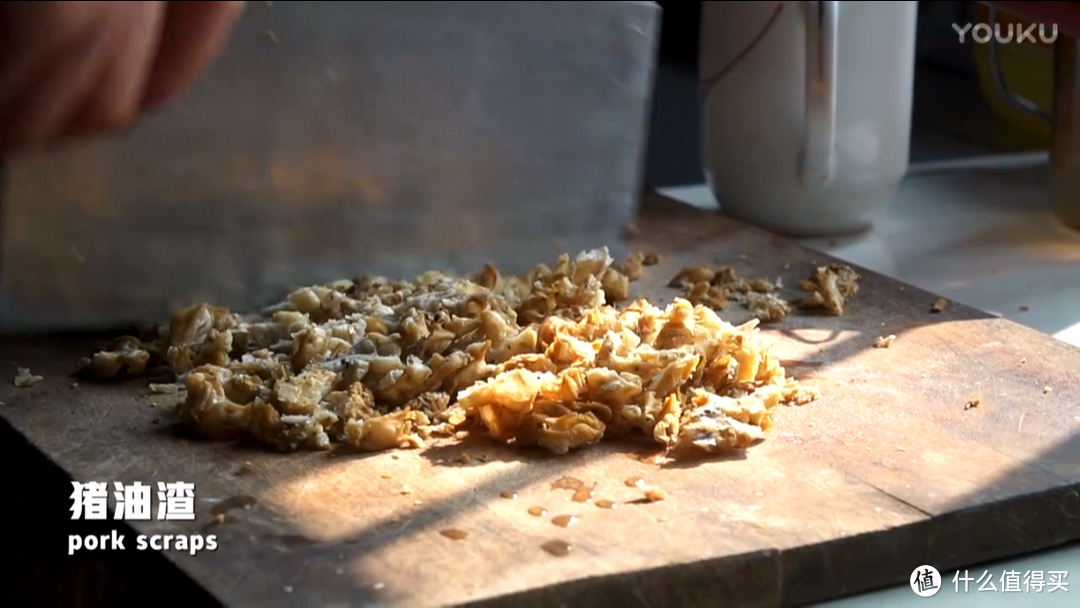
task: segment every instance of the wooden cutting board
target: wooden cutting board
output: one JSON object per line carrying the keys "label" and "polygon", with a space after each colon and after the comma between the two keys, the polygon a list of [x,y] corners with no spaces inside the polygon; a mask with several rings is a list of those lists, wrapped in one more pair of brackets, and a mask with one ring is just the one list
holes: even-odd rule
{"label": "wooden cutting board", "polygon": [[[201,587],[226,604],[353,604],[450,605],[497,598],[507,605],[612,602],[653,605],[723,602],[742,606],[797,605],[903,582],[923,563],[946,569],[1060,544],[1080,537],[1080,350],[1026,328],[959,305],[931,314],[932,294],[865,271],[860,291],[841,318],[794,316],[762,333],[794,374],[819,387],[825,397],[813,404],[777,411],[775,428],[761,445],[725,458],[661,466],[639,456],[647,451],[635,443],[600,446],[560,458],[502,448],[483,441],[364,456],[329,453],[283,455],[177,437],[170,413],[177,396],[150,396],[144,382],[73,387],[69,373],[96,342],[89,339],[11,340],[0,345],[1,357],[45,377],[33,388],[0,387],[1,416],[72,478],[81,481],[194,482],[197,520],[132,523],[139,534],[216,534],[218,550],[166,555]],[[645,203],[634,246],[664,257],[633,290],[661,305],[678,293],[664,286],[681,267],[706,263],[733,265],[742,276],[782,277],[788,296],[796,296],[798,282],[828,257],[722,217],[655,198]],[[614,510],[571,501],[571,492],[551,487],[563,475],[596,485],[595,498],[618,502]],[[641,492],[623,483],[637,476],[667,492],[665,501],[640,505]],[[552,555],[541,546],[559,540],[572,547],[567,556]],[[892,348],[872,349],[875,337],[896,334]],[[550,523],[557,514],[580,518],[567,529]],[[737,306],[723,314],[734,322],[748,317]],[[441,534],[449,528],[468,533],[459,541]],[[529,515],[532,506],[545,508],[546,517]],[[982,399],[979,407],[965,408],[970,398]]]}

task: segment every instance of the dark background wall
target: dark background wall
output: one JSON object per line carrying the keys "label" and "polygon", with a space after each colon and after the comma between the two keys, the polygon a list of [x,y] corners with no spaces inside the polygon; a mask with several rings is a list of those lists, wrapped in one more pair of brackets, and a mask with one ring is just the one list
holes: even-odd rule
{"label": "dark background wall", "polygon": [[697,63],[700,8],[701,2],[684,1],[680,2],[657,2],[663,10],[663,20],[649,135],[649,145],[646,158],[645,181],[647,188],[703,183],[704,179],[700,161],[699,106],[697,86]]}

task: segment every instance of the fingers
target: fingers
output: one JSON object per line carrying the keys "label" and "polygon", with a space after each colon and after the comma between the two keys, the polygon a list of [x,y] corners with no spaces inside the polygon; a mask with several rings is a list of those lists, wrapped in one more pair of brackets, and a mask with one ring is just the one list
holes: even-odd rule
{"label": "fingers", "polygon": [[128,2],[0,2],[0,156],[91,133],[121,130],[131,125],[143,109],[159,104],[184,89],[221,50],[243,7],[243,2],[176,2],[154,1]]}
{"label": "fingers", "polygon": [[[105,45],[94,42],[97,38],[88,34],[67,40],[50,54],[33,54],[20,57],[15,65],[9,65],[5,72],[4,95],[0,100],[0,115],[3,129],[0,133],[0,148],[4,151],[31,148],[57,134],[71,115],[77,111],[85,95],[92,89],[100,57],[104,55]],[[77,61],[65,60],[70,55],[79,56]]]}
{"label": "fingers", "polygon": [[169,2],[160,45],[152,77],[147,85],[142,101],[142,108],[149,109],[157,106],[190,85],[200,71],[216,58],[222,50],[235,23],[243,12],[244,2],[189,1],[185,2]]}
{"label": "fingers", "polygon": [[81,108],[88,93],[93,90],[100,60],[104,53],[102,48],[79,49],[88,56],[88,60],[80,62],[64,62],[47,66],[39,73],[40,77],[32,85],[32,93],[20,99],[12,109],[12,115],[18,119],[7,122],[3,139],[0,143],[4,149],[22,149],[33,148],[58,136],[63,132],[64,126]]}
{"label": "fingers", "polygon": [[129,127],[136,119],[140,111],[145,86],[149,82],[169,2],[129,2],[124,12],[117,15],[118,22],[114,24],[115,35],[107,39],[103,60],[97,63],[94,75],[96,81],[92,90],[83,100],[75,115],[66,116],[61,137],[70,138],[101,131],[117,131]]}

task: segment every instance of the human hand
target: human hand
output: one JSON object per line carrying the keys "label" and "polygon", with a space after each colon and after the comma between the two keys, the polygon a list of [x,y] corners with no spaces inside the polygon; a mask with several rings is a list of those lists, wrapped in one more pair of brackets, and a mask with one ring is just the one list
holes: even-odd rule
{"label": "human hand", "polygon": [[243,2],[194,1],[173,2],[153,1],[0,1],[0,158],[84,136],[127,129],[144,110],[152,109],[182,91],[218,55],[243,8]]}

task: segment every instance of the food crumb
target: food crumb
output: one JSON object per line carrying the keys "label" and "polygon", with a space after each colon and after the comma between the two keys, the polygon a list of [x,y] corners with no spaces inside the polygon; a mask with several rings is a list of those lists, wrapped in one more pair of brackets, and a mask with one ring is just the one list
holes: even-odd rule
{"label": "food crumb", "polygon": [[755,317],[764,323],[772,323],[783,321],[790,312],[790,305],[785,301],[773,293],[761,293],[751,292],[746,295],[745,306],[752,312]]}
{"label": "food crumb", "polygon": [[30,387],[42,381],[43,377],[39,375],[33,375],[28,368],[19,367],[12,383],[17,387],[22,388]]}
{"label": "food crumb", "polygon": [[842,316],[844,312],[844,307],[848,300],[858,292],[860,275],[851,267],[843,264],[832,264],[834,265],[816,267],[809,277],[801,282],[802,289],[810,293],[799,303],[803,308],[821,310],[832,316]]}
{"label": "food crumb", "polygon": [[644,479],[639,477],[630,477],[625,480],[624,483],[627,487],[636,488],[643,488],[647,485]]}
{"label": "food crumb", "polygon": [[1029,310],[1029,306],[1025,305],[1021,305],[1020,307],[1019,305],[1019,311],[1022,312],[1028,312]]}
{"label": "food crumb", "polygon": [[656,518],[657,523],[665,523],[668,521],[668,517],[665,515],[661,515]]}
{"label": "food crumb", "polygon": [[645,266],[651,266],[659,264],[661,260],[660,254],[654,253],[645,253],[642,260],[642,264]]}
{"label": "food crumb", "polygon": [[458,457],[459,463],[464,464],[471,464],[473,460],[472,456],[466,452],[462,452]]}
{"label": "food crumb", "polygon": [[889,348],[893,343],[896,339],[896,336],[891,334],[887,336],[881,336],[875,339],[873,346],[875,348]]}
{"label": "food crumb", "polygon": [[404,484],[400,490],[400,494],[403,495],[410,495],[414,492],[413,491],[409,486],[405,485]]}
{"label": "food crumb", "polygon": [[977,407],[981,405],[981,399],[977,397],[969,399],[965,405],[964,409],[967,410]]}
{"label": "food crumb", "polygon": [[644,498],[649,502],[658,502],[666,500],[667,496],[666,492],[660,488],[651,487],[644,489]]}
{"label": "food crumb", "polygon": [[1044,386],[1043,389],[1043,394],[1048,394],[1052,392],[1052,387],[1048,386]]}
{"label": "food crumb", "polygon": [[949,303],[945,298],[939,298],[932,303],[931,308],[931,313],[939,313],[944,311],[948,307]]}
{"label": "food crumb", "polygon": [[384,479],[392,479],[392,475],[389,473],[382,473],[381,476]]}
{"label": "food crumb", "polygon": [[418,499],[416,501],[415,499],[413,504],[418,506],[423,504],[423,501]]}
{"label": "food crumb", "polygon": [[183,387],[174,383],[161,384],[155,383],[151,383],[149,386],[149,390],[154,394],[177,394]]}
{"label": "food crumb", "polygon": [[385,588],[385,583],[381,582],[378,582],[373,585],[374,590],[380,590],[384,588]]}

